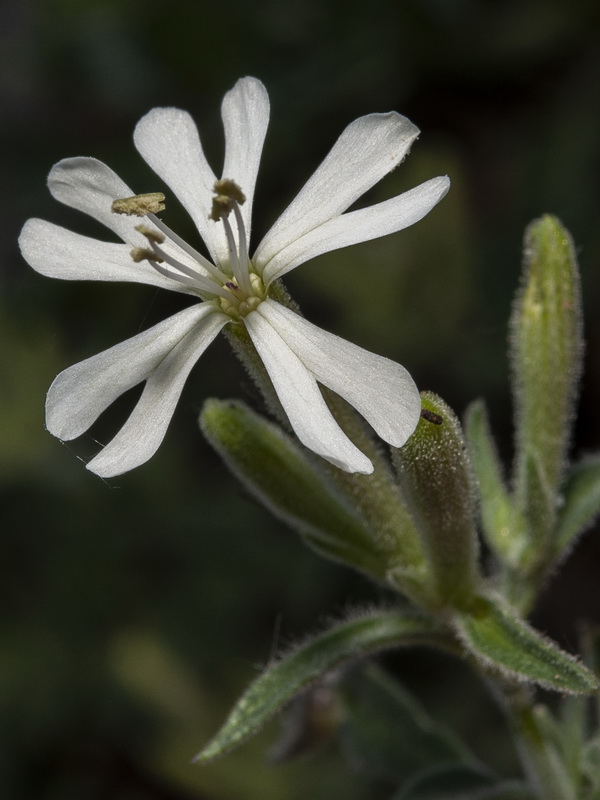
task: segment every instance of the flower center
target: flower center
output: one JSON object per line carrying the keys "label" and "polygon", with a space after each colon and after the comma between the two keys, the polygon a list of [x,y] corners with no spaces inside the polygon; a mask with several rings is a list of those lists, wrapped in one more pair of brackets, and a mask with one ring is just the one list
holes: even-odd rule
{"label": "flower center", "polygon": [[[187,286],[204,300],[218,305],[219,309],[238,322],[257,307],[266,298],[266,288],[260,276],[254,272],[247,250],[247,238],[243,219],[240,209],[246,198],[239,186],[233,180],[223,179],[215,183],[214,189],[215,193],[210,218],[223,224],[227,242],[228,263],[215,265],[173,232],[154,213],[164,209],[164,195],[156,193],[115,200],[111,208],[114,213],[148,217],[156,227],[141,224],[135,228],[147,239],[148,247],[135,247],[130,253],[135,262],[147,261],[159,273]],[[174,255],[176,247],[192,259],[184,264],[181,254]],[[237,241],[228,216],[233,213],[237,230]]]}

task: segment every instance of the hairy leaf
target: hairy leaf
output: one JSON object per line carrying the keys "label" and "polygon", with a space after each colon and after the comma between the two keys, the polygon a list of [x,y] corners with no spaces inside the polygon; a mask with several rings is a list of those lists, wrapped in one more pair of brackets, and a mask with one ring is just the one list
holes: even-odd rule
{"label": "hairy leaf", "polygon": [[352,660],[386,649],[414,644],[443,644],[447,642],[447,636],[435,621],[428,617],[388,611],[372,611],[341,623],[303,644],[271,666],[247,689],[233,709],[224,725],[213,740],[199,753],[195,760],[206,761],[220,755],[243,742],[259,730],[264,723],[300,692],[332,670]]}
{"label": "hairy leaf", "polygon": [[559,649],[557,645],[533,629],[500,601],[494,602],[486,598],[481,598],[471,613],[455,613],[454,626],[461,640],[470,653],[485,666],[509,678],[536,683],[546,688],[569,693],[591,693],[599,687],[595,676],[574,657]]}
{"label": "hairy leaf", "polygon": [[556,550],[559,556],[570,548],[579,534],[592,524],[600,512],[600,454],[585,459],[573,467],[568,477],[564,492],[564,504],[560,512],[557,525]]}

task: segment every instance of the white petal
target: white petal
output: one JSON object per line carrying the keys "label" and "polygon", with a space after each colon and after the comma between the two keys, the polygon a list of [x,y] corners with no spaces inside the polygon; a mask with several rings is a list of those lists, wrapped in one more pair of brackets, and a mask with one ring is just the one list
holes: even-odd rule
{"label": "white petal", "polygon": [[102,477],[112,477],[128,471],[144,463],[152,457],[162,442],[185,382],[192,368],[205,350],[228,320],[223,314],[212,314],[205,317],[200,324],[190,331],[163,359],[149,376],[139,401],[125,424],[107,446],[87,465],[88,469]]}
{"label": "white petal", "polygon": [[301,442],[308,448],[340,468],[349,472],[371,473],[373,469],[371,462],[350,440],[341,429],[329,410],[314,378],[299,359],[261,313],[263,303],[246,317],[246,325],[253,342],[265,366],[292,427]]}
{"label": "white petal", "polygon": [[390,200],[336,217],[306,234],[281,251],[266,265],[256,265],[262,272],[263,280],[268,284],[303,263],[321,254],[361,242],[369,241],[404,229],[420,220],[442,199],[449,189],[450,183],[448,177],[439,177],[430,180]]}
{"label": "white petal", "polygon": [[222,106],[222,115],[225,133],[225,153],[223,177],[234,180],[240,187],[246,196],[246,202],[240,207],[249,243],[250,239],[251,216],[255,186],[265,137],[269,121],[269,99],[265,88],[261,82],[254,78],[248,77],[238,81],[234,87],[225,95]]}
{"label": "white petal", "polygon": [[63,440],[69,440],[81,435],[116,398],[151,375],[171,351],[192,331],[197,337],[199,342],[207,346],[228,319],[208,303],[199,303],[173,316],[153,327],[107,350],[73,366],[59,374],[49,389],[46,402],[46,424],[49,432]]}
{"label": "white petal", "polygon": [[26,261],[39,273],[54,278],[69,280],[86,280],[135,282],[188,293],[185,286],[160,274],[145,261],[140,263],[134,262],[131,256],[131,246],[124,244],[104,242],[78,234],[49,222],[39,219],[30,219],[25,224],[19,238],[21,252]]}
{"label": "white petal", "polygon": [[171,189],[190,215],[214,259],[221,260],[227,251],[223,225],[208,219],[211,211],[216,178],[205,157],[195,123],[187,112],[174,108],[154,108],[139,121],[134,132],[134,143],[139,152],[154,171]]}
{"label": "white petal", "polygon": [[419,134],[418,129],[406,118],[394,112],[383,114],[372,114],[357,119],[345,129],[325,159],[294,200],[268,232],[258,247],[254,259],[257,263],[266,264],[280,251],[305,234],[344,212],[350,205],[400,163]]}
{"label": "white petal", "polygon": [[106,165],[97,159],[85,157],[77,157],[61,160],[51,170],[48,177],[48,187],[54,198],[71,207],[86,213],[112,230],[125,242],[138,244],[140,235],[135,232],[135,226],[140,224],[141,218],[116,214],[111,211],[112,202],[116,199],[128,197],[136,194]]}
{"label": "white petal", "polygon": [[317,380],[347,400],[369,423],[381,438],[395,447],[401,447],[415,430],[420,417],[421,405],[419,393],[409,373],[400,365],[386,358],[376,355],[319,328],[273,300],[267,299],[259,306],[259,311]]}

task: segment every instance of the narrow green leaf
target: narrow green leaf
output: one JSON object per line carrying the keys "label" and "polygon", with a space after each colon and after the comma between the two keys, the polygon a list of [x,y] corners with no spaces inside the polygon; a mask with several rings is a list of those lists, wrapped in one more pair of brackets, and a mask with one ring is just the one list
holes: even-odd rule
{"label": "narrow green leaf", "polygon": [[486,407],[482,399],[472,403],[467,410],[465,421],[465,431],[474,472],[477,480],[483,534],[488,544],[502,560],[513,566],[518,565],[526,542],[525,533],[525,521],[514,505],[505,485],[502,469],[490,429]]}
{"label": "narrow green leaf", "polygon": [[478,566],[478,544],[475,525],[476,517],[475,491],[472,470],[459,421],[446,403],[432,393],[424,392],[422,396],[422,415],[416,430],[403,448],[392,450],[401,488],[422,539],[424,549],[434,577],[440,604],[460,607],[468,604],[478,589],[480,578]]}
{"label": "narrow green leaf", "polygon": [[373,663],[364,669],[353,671],[340,687],[345,712],[341,733],[345,754],[352,768],[374,777],[407,781],[415,774],[435,764],[468,764],[478,767],[476,758],[454,732],[432,719],[418,701],[405,687]]}
{"label": "narrow green leaf", "polygon": [[556,721],[546,705],[540,704],[532,705],[530,694],[523,692],[519,693],[514,692],[507,694],[505,707],[512,725],[513,733],[523,767],[530,786],[535,789],[535,796],[547,800],[576,800],[578,796],[576,786],[568,772],[560,747],[560,734]]}
{"label": "narrow green leaf", "polygon": [[600,797],[600,737],[596,736],[588,741],[586,745],[582,750],[580,760],[580,764],[581,774],[584,778],[588,788],[589,794],[583,795],[591,800],[598,800]]}
{"label": "narrow green leaf", "polygon": [[558,648],[555,644],[532,628],[498,600],[494,601],[481,597],[471,613],[455,613],[454,626],[460,639],[473,656],[485,666],[507,677],[521,681],[531,681],[547,688],[569,693],[591,693],[599,687],[595,676],[574,657]]}
{"label": "narrow green leaf", "polygon": [[[511,322],[510,352],[512,368],[516,421],[516,464],[515,487],[520,506],[532,522],[530,530],[539,547],[544,547],[548,541],[556,508],[556,498],[563,476],[582,364],[582,315],[578,268],[572,241],[567,231],[555,217],[545,216],[531,223],[525,234],[523,283],[515,302]],[[532,459],[540,473],[539,480],[532,481],[530,471]],[[545,518],[544,524],[538,519],[541,512]]]}
{"label": "narrow green leaf", "polygon": [[488,771],[465,766],[445,765],[435,768],[431,768],[418,775],[393,796],[392,800],[535,800],[533,796],[525,784],[519,781],[501,781]]}
{"label": "narrow green leaf", "polygon": [[559,708],[559,719],[558,723],[559,745],[566,771],[575,787],[579,786],[581,777],[580,762],[581,753],[585,744],[587,735],[590,704],[589,698],[580,695],[578,696],[569,696],[562,698]]}
{"label": "narrow green leaf", "polygon": [[552,560],[552,549],[551,536],[554,528],[557,500],[548,481],[539,455],[531,451],[524,460],[522,479],[522,486],[528,499],[527,515],[527,542],[521,554],[521,569],[528,578],[535,577],[529,583],[528,589],[539,588],[539,575],[544,573],[545,568]]}
{"label": "narrow green leaf", "polygon": [[342,494],[301,450],[287,434],[240,402],[211,399],[205,402],[200,420],[203,433],[234,475],[241,481],[245,488],[275,516],[300,533],[308,544],[325,556],[345,563],[384,580],[389,567],[386,555],[378,550],[377,544],[361,518],[349,506]]}
{"label": "narrow green leaf", "polygon": [[596,454],[585,459],[573,467],[568,477],[564,491],[564,503],[560,511],[557,525],[556,546],[557,556],[561,555],[570,549],[579,534],[592,525],[600,512],[600,455]]}
{"label": "narrow green leaf", "polygon": [[435,621],[428,617],[388,611],[375,611],[361,614],[332,628],[303,644],[266,670],[247,690],[233,709],[224,725],[213,740],[199,753],[195,760],[206,761],[222,754],[243,742],[259,730],[267,721],[296,695],[328,672],[354,659],[389,648],[418,644],[435,644],[452,647],[451,640]]}

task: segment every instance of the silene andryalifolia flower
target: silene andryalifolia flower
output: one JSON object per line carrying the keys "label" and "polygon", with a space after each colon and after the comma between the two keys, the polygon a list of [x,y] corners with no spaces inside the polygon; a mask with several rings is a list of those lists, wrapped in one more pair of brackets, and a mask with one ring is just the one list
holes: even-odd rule
{"label": "silene andryalifolia flower", "polygon": [[196,302],[151,328],[60,373],[49,389],[46,406],[46,428],[63,441],[82,435],[118,396],[145,380],[143,394],[123,427],[87,466],[102,477],[119,475],[147,461],[160,445],[189,372],[225,325],[245,325],[296,435],[305,446],[345,471],[371,473],[371,462],[342,431],[329,410],[317,383],[341,395],[364,417],[382,439],[399,448],[415,429],[420,413],[420,396],[407,370],[317,327],[271,297],[272,283],[305,262],[321,254],[401,230],[423,218],[449,190],[448,177],[437,177],[386,201],[344,214],[353,203],[402,161],[419,132],[409,120],[395,112],[366,115],[349,124],[311,178],[250,255],[251,214],[259,162],[269,119],[269,98],[261,81],[249,77],[239,80],[223,99],[222,114],[225,136],[223,176],[219,181],[206,161],[195,124],[184,110],[157,107],[141,119],[135,130],[134,141],[139,153],[188,211],[206,247],[206,256],[179,237],[157,216],[164,210],[163,193],[136,194],[106,164],[92,158],[79,157],[62,160],[51,169],[47,183],[54,198],[102,222],[125,243],[107,242],[90,238],[37,218],[26,222],[19,240],[24,259],[41,274],[61,279],[139,282],[187,294]]}

